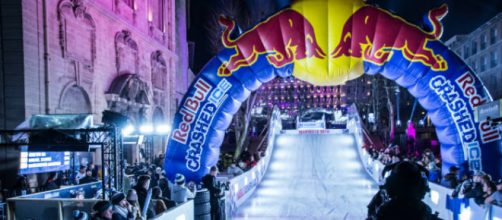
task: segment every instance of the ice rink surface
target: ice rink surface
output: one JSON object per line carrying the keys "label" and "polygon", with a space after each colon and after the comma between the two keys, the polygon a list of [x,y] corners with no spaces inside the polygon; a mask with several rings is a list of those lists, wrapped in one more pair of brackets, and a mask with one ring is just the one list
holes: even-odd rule
{"label": "ice rink surface", "polygon": [[343,134],[301,135],[283,134],[278,137],[268,170],[263,180],[251,198],[239,208],[233,219],[240,220],[298,219],[321,220],[364,220],[367,212],[366,206],[376,192],[378,187],[364,169],[360,161],[354,139],[351,135]]}

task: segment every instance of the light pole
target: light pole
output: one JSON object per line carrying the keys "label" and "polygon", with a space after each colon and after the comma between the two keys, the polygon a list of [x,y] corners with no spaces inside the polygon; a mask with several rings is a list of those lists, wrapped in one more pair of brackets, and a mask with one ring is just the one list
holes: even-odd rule
{"label": "light pole", "polygon": [[400,90],[399,86],[396,85],[394,88],[394,90],[396,98],[396,109],[397,115],[396,120],[397,118],[396,124],[399,128],[401,126],[400,113]]}

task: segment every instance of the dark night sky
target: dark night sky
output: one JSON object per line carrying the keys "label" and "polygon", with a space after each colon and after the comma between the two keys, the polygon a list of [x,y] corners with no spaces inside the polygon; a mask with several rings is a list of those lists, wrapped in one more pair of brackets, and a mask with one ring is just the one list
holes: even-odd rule
{"label": "dark night sky", "polygon": [[379,6],[387,9],[414,23],[419,24],[423,23],[422,18],[427,12],[430,9],[440,5],[443,3],[447,3],[449,7],[449,14],[443,19],[443,23],[445,26],[445,31],[443,36],[443,40],[447,40],[453,35],[470,33],[482,24],[490,19],[500,12],[502,12],[502,0],[369,0],[370,3],[375,3]]}
{"label": "dark night sky", "polygon": [[[411,22],[419,25],[423,25],[423,17],[431,9],[445,3],[449,4],[449,14],[442,20],[445,27],[442,40],[445,41],[454,35],[470,33],[478,27],[502,11],[502,0],[367,0],[368,3],[377,5],[390,11],[402,17]],[[205,37],[207,33],[205,29],[205,25],[210,6],[221,0],[192,0],[191,11],[191,25],[188,36],[190,40],[196,42],[195,65],[193,69],[196,73],[214,55],[209,52],[207,48],[208,43]],[[288,5],[291,0],[244,0],[249,10],[267,5],[274,5],[267,1],[273,1],[278,8],[285,5]],[[225,1],[233,1],[231,0],[222,0]]]}

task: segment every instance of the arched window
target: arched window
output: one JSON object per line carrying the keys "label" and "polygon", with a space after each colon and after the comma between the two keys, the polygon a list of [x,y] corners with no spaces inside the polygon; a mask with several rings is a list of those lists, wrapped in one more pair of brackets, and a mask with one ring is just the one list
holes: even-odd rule
{"label": "arched window", "polygon": [[76,85],[72,85],[63,90],[60,100],[59,105],[57,111],[58,113],[71,114],[88,113],[92,113],[91,103],[88,95],[84,89]]}

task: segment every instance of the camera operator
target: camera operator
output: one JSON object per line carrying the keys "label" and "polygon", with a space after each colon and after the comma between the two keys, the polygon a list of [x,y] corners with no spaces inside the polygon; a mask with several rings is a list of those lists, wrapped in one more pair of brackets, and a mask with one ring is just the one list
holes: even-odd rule
{"label": "camera operator", "polygon": [[416,164],[407,161],[403,161],[392,165],[390,165],[391,173],[387,178],[382,188],[386,195],[382,196],[380,191],[375,197],[386,197],[382,199],[378,198],[380,204],[372,204],[372,208],[377,207],[375,212],[369,212],[369,215],[367,219],[376,220],[400,220],[404,219],[411,220],[438,220],[437,214],[432,214],[431,208],[422,201],[426,193],[430,191],[427,180],[428,173],[426,169]]}
{"label": "camera operator", "polygon": [[220,200],[223,196],[224,190],[222,190],[216,180],[216,177],[218,173],[218,167],[214,166],[210,168],[210,173],[203,177],[202,179],[203,187],[207,188],[210,194],[211,215],[211,219],[213,220],[217,220],[222,219],[222,210],[221,212],[222,207],[220,204]]}

